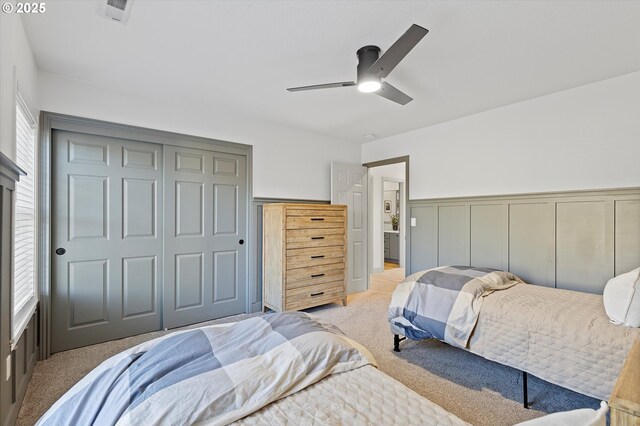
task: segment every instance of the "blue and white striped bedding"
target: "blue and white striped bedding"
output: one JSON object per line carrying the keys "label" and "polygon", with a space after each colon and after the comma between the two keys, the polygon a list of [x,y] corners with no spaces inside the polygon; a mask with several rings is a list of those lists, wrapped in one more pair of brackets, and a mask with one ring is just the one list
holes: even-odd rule
{"label": "blue and white striped bedding", "polygon": [[509,288],[523,281],[511,273],[488,268],[477,268],[466,266],[446,266],[432,269],[412,275],[399,284],[393,294],[388,313],[388,319],[391,324],[392,332],[399,332],[412,339],[436,338],[457,347],[466,348],[472,332],[475,326],[484,296],[492,292]]}
{"label": "blue and white striped bedding", "polygon": [[278,313],[252,318],[225,326],[210,326],[178,332],[144,343],[121,353],[105,361],[71,389],[39,420],[38,425],[95,425],[226,424],[239,419],[280,398],[290,395],[331,374],[352,370],[375,362],[367,350],[344,336],[337,328],[322,324],[303,313]]}

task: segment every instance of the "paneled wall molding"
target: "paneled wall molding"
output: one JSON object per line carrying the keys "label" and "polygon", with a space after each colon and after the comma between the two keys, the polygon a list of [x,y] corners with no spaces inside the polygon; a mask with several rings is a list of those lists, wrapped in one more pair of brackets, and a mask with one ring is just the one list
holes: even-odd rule
{"label": "paneled wall molding", "polygon": [[598,190],[506,195],[479,197],[463,197],[409,201],[409,215],[416,220],[416,226],[410,227],[410,273],[437,266],[457,264],[490,267],[511,271],[530,283],[552,287],[597,293],[601,293],[608,279],[640,266],[640,187]]}
{"label": "paneled wall molding", "polygon": [[11,160],[0,152],[0,426],[15,424],[38,354],[38,345],[37,338],[38,330],[37,311],[31,317],[27,325],[12,347],[11,335],[12,327],[12,294],[11,290],[13,254],[12,221],[13,199],[15,183],[24,172]]}
{"label": "paneled wall molding", "polygon": [[408,201],[413,205],[440,203],[457,203],[474,202],[472,203],[502,201],[506,200],[511,201],[528,201],[536,199],[544,199],[551,200],[555,198],[567,199],[574,197],[583,197],[602,196],[615,197],[621,195],[637,195],[640,191],[640,186],[636,187],[614,188],[583,190],[559,191],[529,193],[506,194],[478,196],[460,197],[433,198],[425,199],[412,199]]}

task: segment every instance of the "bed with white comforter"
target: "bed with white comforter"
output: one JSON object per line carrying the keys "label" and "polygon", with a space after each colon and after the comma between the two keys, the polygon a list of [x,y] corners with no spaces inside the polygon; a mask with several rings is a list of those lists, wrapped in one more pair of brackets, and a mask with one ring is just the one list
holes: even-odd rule
{"label": "bed with white comforter", "polygon": [[246,417],[233,424],[249,426],[297,425],[411,425],[422,426],[471,426],[444,409],[413,391],[394,379],[370,365],[349,372],[332,375],[288,397],[281,399]]}
{"label": "bed with white comforter", "polygon": [[209,326],[177,332],[144,343],[106,360],[59,399],[39,420],[38,425],[172,425],[195,424],[220,425],[236,422],[249,425],[298,424],[416,424],[429,425],[468,425],[461,420],[376,369],[374,359],[365,348],[345,336],[335,327],[321,323],[303,313],[278,313],[252,318],[232,324]]}
{"label": "bed with white comforter", "polygon": [[[640,329],[612,324],[605,312],[601,295],[530,285],[508,275],[496,275],[494,270],[464,267],[443,267],[416,273],[406,278],[395,290],[389,310],[389,319],[392,333],[409,337],[413,339],[436,338],[486,358],[532,374],[544,380],[589,396],[603,400],[608,399],[626,356],[635,340],[640,339]],[[423,277],[431,270],[454,274],[462,273],[485,282],[482,286],[486,291],[476,291],[470,300],[464,282],[456,294],[433,281]],[[434,313],[430,307],[441,305],[442,299],[432,299],[443,292],[455,301],[448,303],[467,310],[466,316],[453,309],[450,322],[445,314]],[[462,339],[452,339],[450,330],[468,330],[472,330]],[[421,328],[425,325],[436,324],[442,319],[446,325]],[[466,318],[467,326],[460,323],[462,318]],[[435,322],[424,320],[437,317]],[[430,292],[420,287],[430,287]],[[439,280],[442,274],[436,274]],[[421,322],[414,318],[422,318]]]}

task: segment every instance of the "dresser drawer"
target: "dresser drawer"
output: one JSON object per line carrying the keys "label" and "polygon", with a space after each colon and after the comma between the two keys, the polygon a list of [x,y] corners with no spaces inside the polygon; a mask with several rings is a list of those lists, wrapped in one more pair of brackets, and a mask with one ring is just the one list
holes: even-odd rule
{"label": "dresser drawer", "polygon": [[317,285],[320,284],[337,281],[344,282],[345,275],[343,270],[334,270],[326,272],[326,274],[320,277],[317,277],[305,279],[299,279],[295,280],[287,279],[285,286],[286,290]]}
{"label": "dresser drawer", "polygon": [[343,246],[331,246],[327,247],[319,247],[309,248],[291,249],[286,251],[286,257],[287,261],[286,266],[287,269],[305,268],[311,266],[330,264],[338,262],[343,262],[345,251]]}
{"label": "dresser drawer", "polygon": [[303,309],[304,307],[313,306],[344,298],[344,281],[338,281],[300,288],[286,291],[286,300],[285,305],[287,310],[294,309]]}
{"label": "dresser drawer", "polygon": [[341,258],[338,262],[331,264],[295,269],[286,270],[286,274],[285,279],[287,288],[301,287],[318,283],[332,281],[344,278],[345,268]]}
{"label": "dresser drawer", "polygon": [[345,240],[344,228],[325,228],[323,229],[292,229],[286,231],[286,245],[287,249],[314,247],[337,246],[344,246]]}
{"label": "dresser drawer", "polygon": [[286,229],[304,229],[339,228],[344,228],[345,224],[344,216],[326,216],[319,215],[315,216],[287,216],[286,221]]}
{"label": "dresser drawer", "polygon": [[328,208],[320,209],[322,208],[314,209],[307,209],[287,208],[286,212],[286,216],[303,216],[326,217],[344,217],[344,209],[326,209]]}

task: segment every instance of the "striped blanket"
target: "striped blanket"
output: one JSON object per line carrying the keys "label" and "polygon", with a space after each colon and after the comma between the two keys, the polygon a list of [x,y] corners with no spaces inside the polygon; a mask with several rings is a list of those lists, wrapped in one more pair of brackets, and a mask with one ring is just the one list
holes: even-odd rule
{"label": "striped blanket", "polygon": [[138,425],[227,424],[243,417],[280,398],[290,395],[331,374],[347,371],[375,362],[367,350],[349,339],[334,327],[322,324],[303,313],[281,313],[256,317],[227,325],[210,326],[178,332],[144,343],[106,360],[72,388],[39,420],[39,425]]}
{"label": "striped blanket", "polygon": [[423,271],[412,275],[399,284],[393,294],[388,314],[392,332],[402,334],[412,339],[436,338],[457,347],[467,348],[468,341],[477,321],[483,298],[492,292],[509,288],[523,281],[511,273],[488,268],[477,268],[466,266],[445,266]]}

